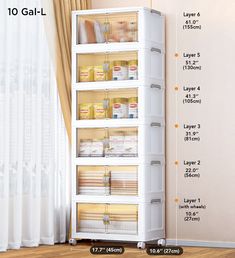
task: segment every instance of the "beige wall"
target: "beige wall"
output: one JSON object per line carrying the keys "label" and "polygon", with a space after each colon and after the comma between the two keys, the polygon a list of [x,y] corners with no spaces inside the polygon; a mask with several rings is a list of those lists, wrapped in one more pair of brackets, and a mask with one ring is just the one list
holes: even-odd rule
{"label": "beige wall", "polygon": [[[166,187],[167,197],[167,238],[183,240],[226,242],[235,242],[235,148],[235,81],[234,77],[235,45],[235,1],[231,0],[224,1],[220,0],[152,0],[152,7],[163,12],[166,16],[166,56],[167,136],[167,183]],[[151,1],[131,0],[111,0],[107,1],[101,0],[92,0],[93,8],[103,8],[133,6],[151,6]],[[179,209],[179,205],[185,205],[184,200],[192,198],[200,199],[200,204],[207,209],[190,209],[191,212],[199,212],[194,218],[200,217],[200,221],[188,222],[184,221],[187,209]],[[182,66],[185,61],[182,57],[182,52],[193,53],[200,52],[201,56],[199,59],[202,66],[202,71],[183,71]],[[182,14],[188,12],[200,12],[201,15],[199,19],[203,30],[182,31],[182,26],[185,21]],[[197,86],[201,86],[200,95],[203,104],[181,104],[186,93],[182,90],[183,86]],[[201,164],[199,168],[200,178],[192,179],[185,179],[184,174],[185,167],[183,164],[184,160],[200,160]],[[186,124],[197,124],[201,123],[200,136],[200,142],[184,142],[185,131],[182,126]],[[177,51],[181,54],[177,62],[173,55]],[[174,89],[175,83],[181,87],[177,95]],[[179,197],[179,203],[175,205],[174,200],[175,196]],[[174,122],[179,122],[179,129],[174,128]],[[174,164],[175,159],[179,160],[178,169]]]}

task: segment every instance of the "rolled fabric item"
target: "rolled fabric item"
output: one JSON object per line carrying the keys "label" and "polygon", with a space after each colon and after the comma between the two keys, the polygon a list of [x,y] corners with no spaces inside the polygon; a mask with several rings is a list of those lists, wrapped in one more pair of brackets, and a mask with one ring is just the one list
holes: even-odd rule
{"label": "rolled fabric item", "polygon": [[98,21],[94,21],[94,29],[96,38],[96,42],[99,43],[104,43],[105,41],[105,39],[103,31],[101,26],[102,26]]}
{"label": "rolled fabric item", "polygon": [[87,38],[87,43],[96,43],[96,38],[94,28],[94,23],[92,21],[86,20],[85,21],[85,26]]}
{"label": "rolled fabric item", "polygon": [[80,44],[86,44],[88,43],[87,39],[87,35],[86,31],[85,24],[84,20],[81,20],[79,26],[79,40]]}

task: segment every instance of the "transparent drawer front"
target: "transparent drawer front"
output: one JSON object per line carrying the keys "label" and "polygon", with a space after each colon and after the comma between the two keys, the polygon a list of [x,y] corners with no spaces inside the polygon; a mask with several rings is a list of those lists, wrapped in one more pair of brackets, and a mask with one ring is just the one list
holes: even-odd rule
{"label": "transparent drawer front", "polygon": [[138,195],[138,171],[136,166],[77,166],[77,194],[92,195],[123,195],[134,196]]}
{"label": "transparent drawer front", "polygon": [[116,204],[77,204],[77,232],[94,232],[98,233],[121,234],[131,234],[135,235],[138,231],[138,205]]}
{"label": "transparent drawer front", "polygon": [[94,119],[109,119],[138,118],[138,89],[137,89],[104,90],[80,91],[77,95],[77,101],[78,105],[77,110],[77,119],[81,120]]}
{"label": "transparent drawer front", "polygon": [[103,220],[105,215],[107,212],[106,204],[78,204],[77,207],[77,214],[78,212],[77,221],[77,231],[80,232],[89,232],[104,233],[105,231],[105,225]]}
{"label": "transparent drawer front", "polygon": [[96,128],[88,129],[90,128],[82,129],[77,129],[77,156],[80,157],[137,157],[138,153],[138,129],[134,127],[132,128]]}
{"label": "transparent drawer front", "polygon": [[92,195],[110,195],[110,172],[105,169],[105,167],[101,167],[93,166],[91,167],[85,166],[83,167],[77,167],[77,194]]}
{"label": "transparent drawer front", "polygon": [[109,14],[102,14],[82,15],[77,17],[78,26],[77,37],[77,44],[101,43],[110,42],[132,42],[138,40],[138,12],[127,12],[129,13],[121,12],[123,13]]}
{"label": "transparent drawer front", "polygon": [[82,54],[77,54],[77,82],[84,82],[105,81],[109,81],[116,80],[114,81],[125,80],[138,80],[138,51],[129,51],[127,52],[100,53]]}

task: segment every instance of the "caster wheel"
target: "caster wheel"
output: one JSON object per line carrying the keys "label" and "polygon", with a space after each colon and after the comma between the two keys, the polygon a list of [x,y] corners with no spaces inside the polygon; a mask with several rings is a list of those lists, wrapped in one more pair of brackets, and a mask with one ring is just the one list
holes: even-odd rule
{"label": "caster wheel", "polygon": [[91,239],[91,242],[98,242],[98,240],[96,239]]}
{"label": "caster wheel", "polygon": [[73,246],[76,246],[77,242],[77,240],[75,239],[69,239],[69,244]]}
{"label": "caster wheel", "polygon": [[137,248],[140,249],[145,249],[146,245],[145,246],[145,242],[138,242],[137,244]]}
{"label": "caster wheel", "polygon": [[166,246],[166,240],[164,239],[161,239],[157,240],[158,247],[159,246]]}

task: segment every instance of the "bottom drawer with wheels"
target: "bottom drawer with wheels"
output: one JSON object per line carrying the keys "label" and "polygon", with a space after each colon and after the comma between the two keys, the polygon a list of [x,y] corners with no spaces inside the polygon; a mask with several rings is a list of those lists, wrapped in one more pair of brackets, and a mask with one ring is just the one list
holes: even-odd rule
{"label": "bottom drawer with wheels", "polygon": [[119,234],[138,235],[138,205],[120,204],[89,204],[83,203],[81,204],[77,204],[77,232],[86,232],[114,234]]}

